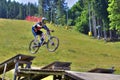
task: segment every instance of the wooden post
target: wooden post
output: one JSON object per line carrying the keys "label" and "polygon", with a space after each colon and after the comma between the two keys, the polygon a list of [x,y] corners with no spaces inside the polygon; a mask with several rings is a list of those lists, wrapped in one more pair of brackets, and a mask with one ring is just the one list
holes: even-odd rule
{"label": "wooden post", "polygon": [[[15,65],[14,78],[14,80],[18,79],[17,78],[17,71],[19,66],[22,65],[21,68],[31,68],[31,66],[32,62],[22,61],[17,61]],[[26,66],[23,65],[26,64]]]}
{"label": "wooden post", "polygon": [[5,64],[3,74],[2,80],[4,80],[7,67],[7,64]]}
{"label": "wooden post", "polygon": [[17,76],[17,71],[19,64],[20,63],[16,62],[15,67],[14,76],[14,80],[16,80]]}

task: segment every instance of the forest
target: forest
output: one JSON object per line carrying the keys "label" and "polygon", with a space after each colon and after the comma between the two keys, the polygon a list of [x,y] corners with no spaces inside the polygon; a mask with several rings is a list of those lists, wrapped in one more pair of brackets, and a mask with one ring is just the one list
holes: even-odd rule
{"label": "forest", "polygon": [[24,19],[28,16],[34,16],[39,17],[43,16],[45,17],[51,22],[57,25],[66,26],[75,26],[71,28],[73,28],[78,31],[85,34],[89,34],[89,36],[93,36],[98,39],[103,38],[106,40],[108,38],[111,40],[117,40],[119,39],[120,31],[120,4],[119,6],[120,2],[119,0],[78,0],[78,2],[70,8],[68,6],[67,2],[64,0],[38,0],[38,4],[29,3],[27,4],[22,4],[15,1],[7,0],[0,0],[0,18],[15,19]]}
{"label": "forest", "polygon": [[26,16],[31,15],[36,15],[38,12],[38,6],[35,4],[30,3],[26,4],[21,4],[15,1],[7,0],[0,0],[0,18],[15,19],[25,19]]}

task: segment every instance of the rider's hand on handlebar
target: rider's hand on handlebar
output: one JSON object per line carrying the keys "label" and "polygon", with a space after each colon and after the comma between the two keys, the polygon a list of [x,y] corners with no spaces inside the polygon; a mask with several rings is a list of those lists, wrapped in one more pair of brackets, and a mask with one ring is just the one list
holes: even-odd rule
{"label": "rider's hand on handlebar", "polygon": [[49,30],[52,32],[54,32],[54,30]]}

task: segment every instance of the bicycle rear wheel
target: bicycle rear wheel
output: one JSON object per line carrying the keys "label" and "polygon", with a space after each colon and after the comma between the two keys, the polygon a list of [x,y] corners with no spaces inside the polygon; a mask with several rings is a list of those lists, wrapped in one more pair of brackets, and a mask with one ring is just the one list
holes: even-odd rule
{"label": "bicycle rear wheel", "polygon": [[58,48],[59,44],[59,39],[57,37],[53,36],[48,40],[47,45],[47,47],[48,51],[53,52]]}
{"label": "bicycle rear wheel", "polygon": [[38,53],[39,48],[38,44],[39,46],[39,41],[36,41],[36,42],[33,40],[32,40],[29,45],[29,49],[30,53],[35,54],[37,51]]}

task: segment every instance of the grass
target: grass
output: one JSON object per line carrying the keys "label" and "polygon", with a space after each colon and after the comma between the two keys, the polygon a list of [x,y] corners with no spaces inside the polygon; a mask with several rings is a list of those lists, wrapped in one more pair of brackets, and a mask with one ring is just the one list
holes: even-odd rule
{"label": "grass", "polygon": [[43,79],[41,80],[53,80],[53,76],[49,76]]}
{"label": "grass", "polygon": [[0,61],[2,62],[20,53],[22,54],[36,56],[36,57],[33,61],[33,66],[38,67],[44,66],[52,62],[57,61],[61,61],[72,62],[71,66],[71,70],[80,71],[87,71],[94,68],[98,67],[103,68],[110,68],[113,66],[114,66],[116,70],[115,74],[120,74],[120,51],[120,42],[109,42],[107,43],[103,41],[105,40],[98,40],[83,34],[81,34],[73,30],[67,30],[63,27],[57,27],[53,25],[48,24],[48,25],[50,29],[54,29],[55,31],[52,35],[59,37],[60,43],[59,47],[56,52],[48,52],[46,48],[47,47],[41,47],[37,54],[30,54],[28,50],[28,46],[30,41],[34,38],[31,32],[31,28],[34,23],[35,22],[30,22],[23,20],[14,20],[4,19],[0,19],[0,38],[1,36],[0,43],[0,57],[1,55]]}

